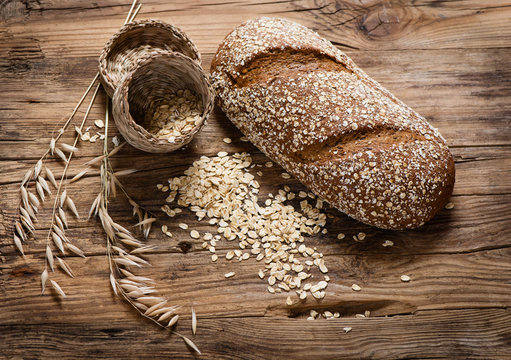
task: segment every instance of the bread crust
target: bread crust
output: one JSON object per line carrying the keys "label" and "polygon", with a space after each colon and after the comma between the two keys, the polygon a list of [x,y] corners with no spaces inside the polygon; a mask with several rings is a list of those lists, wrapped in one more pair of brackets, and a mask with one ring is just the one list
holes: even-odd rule
{"label": "bread crust", "polygon": [[452,193],[455,177],[453,157],[440,133],[421,116],[364,73],[350,58],[316,33],[301,25],[284,19],[264,17],[246,22],[232,31],[219,46],[211,67],[211,80],[217,94],[217,102],[232,122],[262,151],[316,194],[344,213],[362,222],[385,229],[407,229],[421,226],[443,207]]}

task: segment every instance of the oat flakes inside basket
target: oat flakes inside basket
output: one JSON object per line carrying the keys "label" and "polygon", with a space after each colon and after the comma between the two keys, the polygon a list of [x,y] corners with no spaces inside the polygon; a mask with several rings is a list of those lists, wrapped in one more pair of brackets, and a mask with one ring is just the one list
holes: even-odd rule
{"label": "oat flakes inside basket", "polygon": [[162,98],[154,100],[149,106],[144,116],[143,127],[150,133],[159,139],[166,140],[170,143],[174,143],[178,137],[189,134],[197,126],[201,125],[201,115],[203,111],[203,107],[199,97],[189,89],[181,89],[175,92],[170,92]]}

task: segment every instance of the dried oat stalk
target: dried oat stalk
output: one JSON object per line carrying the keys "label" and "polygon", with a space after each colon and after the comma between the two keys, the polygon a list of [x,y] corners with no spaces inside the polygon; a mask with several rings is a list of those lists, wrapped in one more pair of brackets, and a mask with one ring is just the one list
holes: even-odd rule
{"label": "dried oat stalk", "polygon": [[[135,275],[131,269],[140,268],[149,264],[142,255],[154,249],[150,246],[146,246],[144,242],[136,238],[133,233],[113,220],[108,211],[109,197],[116,195],[116,188],[120,189],[133,208],[133,213],[138,219],[138,223],[134,225],[139,227],[145,238],[149,235],[152,225],[157,219],[132,199],[116,176],[125,175],[133,172],[133,170],[114,172],[109,161],[112,152],[108,152],[107,146],[109,117],[109,110],[107,102],[105,118],[105,132],[104,149],[101,162],[101,187],[100,192],[94,201],[89,212],[89,216],[95,215],[99,218],[106,235],[107,256],[110,270],[110,282],[113,292],[131,305],[139,314],[155,323],[159,326],[170,329],[174,333],[181,337],[188,347],[200,354],[199,349],[190,339],[172,330],[177,323],[179,318],[178,311],[180,306],[170,305],[167,300],[159,296],[153,279]],[[194,309],[192,319],[194,334],[197,324]]]}
{"label": "dried oat stalk", "polygon": [[[66,122],[51,139],[47,150],[31,169],[27,171],[21,183],[20,194],[19,216],[14,225],[13,241],[17,249],[24,256],[23,242],[27,241],[30,233],[34,232],[39,208],[49,197],[54,196],[51,224],[48,230],[45,254],[45,267],[40,276],[42,293],[44,293],[49,283],[55,293],[64,298],[66,294],[60,285],[49,276],[57,266],[70,277],[75,277],[73,270],[63,258],[68,252],[85,258],[84,252],[78,247],[70,242],[65,232],[68,227],[68,216],[65,210],[79,219],[79,214],[73,201],[66,189],[66,184],[78,181],[87,173],[88,169],[83,170],[68,180],[67,173],[72,157],[77,150],[79,140],[91,140],[82,131],[99,89],[98,83],[80,126],[75,126],[75,139],[72,145],[59,142],[80,107],[99,77],[99,72],[94,78]],[[168,305],[166,300],[158,296],[152,279],[135,275],[131,272],[131,268],[141,267],[149,263],[142,258],[143,254],[153,249],[134,237],[131,232],[113,220],[108,213],[108,197],[116,195],[116,189],[120,188],[133,208],[133,213],[138,219],[137,225],[147,239],[151,226],[156,219],[128,195],[117,177],[132,173],[135,170],[126,170],[114,173],[110,165],[109,158],[119,151],[124,144],[119,145],[109,153],[107,152],[108,130],[108,103],[105,121],[104,154],[88,162],[87,166],[101,165],[101,191],[93,202],[88,216],[99,216],[107,238],[107,252],[110,269],[110,282],[114,293],[127,301],[143,316],[163,327],[172,329],[177,323],[179,316],[176,312],[180,307]],[[49,154],[62,160],[65,166],[58,182],[53,173],[44,163]],[[125,23],[133,21],[142,6],[134,0]],[[199,349],[189,338],[170,330],[181,338],[189,348],[200,354]],[[194,315],[194,330],[196,327],[196,319]],[[54,195],[52,188],[57,191]]]}

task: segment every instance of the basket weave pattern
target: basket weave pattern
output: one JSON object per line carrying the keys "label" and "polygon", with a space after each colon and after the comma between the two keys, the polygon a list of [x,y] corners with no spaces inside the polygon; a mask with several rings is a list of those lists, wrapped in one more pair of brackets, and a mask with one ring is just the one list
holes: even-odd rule
{"label": "basket weave pattern", "polygon": [[201,60],[200,55],[195,45],[186,34],[176,27],[158,20],[142,20],[140,21],[132,22],[125,25],[108,41],[100,55],[99,62],[100,79],[108,95],[112,97],[115,90],[120,84],[123,78],[128,72],[132,70],[137,60],[156,50],[172,51],[181,53],[200,63]]}
{"label": "basket weave pattern", "polygon": [[[194,135],[202,128],[213,108],[214,102],[214,93],[206,75],[198,63],[183,54],[159,50],[155,50],[146,54],[141,58],[135,61],[134,69],[125,76],[113,95],[113,111],[114,119],[119,130],[131,145],[145,151],[161,153],[174,151],[191,141]],[[176,138],[172,143],[164,139],[159,139],[152,135],[141,125],[144,121],[144,115],[154,101],[164,97],[168,94],[183,89],[188,89],[200,99],[203,110],[200,123],[190,132]]]}

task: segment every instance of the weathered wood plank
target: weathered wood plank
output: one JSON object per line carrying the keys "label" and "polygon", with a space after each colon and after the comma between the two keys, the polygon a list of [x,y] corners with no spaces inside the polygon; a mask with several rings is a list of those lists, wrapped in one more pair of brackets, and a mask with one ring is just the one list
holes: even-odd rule
{"label": "weathered wood plank", "polygon": [[[270,321],[265,318],[199,319],[199,329],[195,341],[204,355],[200,358],[229,359],[280,359],[284,358],[301,359],[348,359],[352,358],[377,359],[480,358],[505,359],[511,357],[510,338],[511,312],[505,309],[489,309],[484,310],[424,311],[412,316],[398,316],[386,318],[320,320],[314,321],[281,318]],[[180,339],[133,318],[120,320],[106,321],[96,317],[95,322],[85,326],[77,326],[73,324],[50,322],[38,325],[8,325],[0,326],[4,341],[0,345],[0,350],[6,357],[86,359],[94,357],[115,358],[121,353],[123,358],[159,358],[194,359]],[[344,333],[343,327],[353,328],[348,334]]]}
{"label": "weathered wood plank", "polygon": [[[511,144],[511,132],[508,115],[511,111],[511,71],[507,60],[511,58],[511,48],[499,49],[475,50],[466,49],[454,50],[437,50],[391,51],[380,54],[370,51],[348,51],[349,55],[368,73],[427,118],[434,126],[438,127],[451,146],[498,145]],[[5,80],[2,86],[5,92],[0,101],[0,118],[6,119],[0,123],[0,158],[21,158],[34,156],[34,149],[45,148],[50,133],[68,116],[96,71],[96,57],[76,58],[46,57],[42,59],[25,59],[22,63],[29,69],[24,73],[14,73],[4,69]],[[221,111],[215,111],[202,135],[217,136],[230,132],[221,129],[230,129],[229,123]],[[100,118],[104,115],[104,99],[101,95],[91,114],[91,119]],[[31,141],[30,145],[12,153],[13,140]],[[208,70],[213,54],[204,54],[204,68]]]}
{"label": "weathered wood plank", "polygon": [[[283,16],[310,26],[348,53],[364,70],[431,121],[444,134],[456,158],[457,178],[452,210],[442,210],[429,224],[415,231],[391,232],[371,228],[330,210],[326,234],[305,240],[324,254],[332,280],[322,303],[311,300],[286,307],[284,294],[271,295],[256,274],[261,265],[253,259],[239,263],[227,263],[223,255],[238,244],[221,240],[216,248],[221,258],[214,264],[200,242],[176,227],[178,222],[186,222],[203,232],[215,229],[195,221],[189,212],[171,220],[158,211],[165,197],[154,185],[179,174],[201,154],[212,155],[221,150],[252,152],[256,164],[267,161],[252,145],[238,141],[240,134],[219,110],[187,150],[165,156],[147,155],[127,146],[113,162],[117,169],[136,167],[143,171],[125,179],[129,193],[162,216],[158,226],[166,222],[175,236],[167,240],[156,227],[147,242],[159,246],[148,258],[153,266],[140,272],[155,277],[163,294],[185,308],[177,330],[190,335],[190,307],[193,303],[199,315],[199,333],[194,340],[208,358],[222,359],[325,358],[511,358],[510,298],[511,280],[511,139],[510,24],[511,2],[503,0],[417,1],[344,0],[340,1],[309,0],[265,2],[247,1],[183,1],[145,0],[140,18],[154,17],[178,25],[194,39],[203,55],[206,70],[220,41],[236,24],[259,15]],[[131,1],[112,0],[12,1],[0,3],[0,196],[2,203],[0,218],[0,358],[74,358],[113,357],[192,358],[181,340],[145,321],[110,292],[103,233],[97,222],[73,221],[68,235],[91,256],[86,259],[72,257],[67,260],[79,277],[71,280],[59,272],[54,274],[69,295],[64,301],[39,294],[39,275],[44,265],[43,252],[49,204],[41,212],[36,238],[26,244],[27,258],[19,258],[11,242],[11,227],[16,208],[17,182],[48,144],[50,132],[68,115],[95,72],[98,52],[123,21]],[[68,188],[83,215],[98,188],[97,169]],[[264,169],[261,193],[273,192],[287,182],[295,191],[303,188],[294,180],[282,181],[279,168]],[[69,174],[75,174],[83,162],[100,153],[101,143],[81,147]],[[110,208],[113,216],[127,226],[134,223],[127,203],[115,201]],[[306,313],[311,308],[341,312],[341,319],[305,321]],[[104,96],[100,96],[90,119],[104,116]],[[358,320],[354,315],[370,309],[372,318]],[[359,231],[368,234],[362,243],[351,239]],[[402,283],[398,276],[409,274],[412,282]],[[361,293],[350,290],[352,282],[362,286]],[[222,275],[235,270],[237,275],[228,281]],[[220,139],[228,136],[234,140],[232,145],[223,144]],[[348,235],[342,242],[335,238],[339,231]],[[394,241],[394,247],[382,247],[383,240]],[[346,335],[342,329],[348,325],[354,329]],[[60,166],[50,162],[58,174]]]}
{"label": "weathered wood plank", "polygon": [[[184,151],[165,155],[146,154],[128,147],[122,150],[113,161],[116,170],[134,168],[144,172],[147,179],[156,178],[163,182],[171,173],[177,175],[179,171],[191,165],[194,160],[203,155],[214,156],[220,151],[235,152],[249,152],[256,164],[263,164],[269,160],[252,145],[239,140],[237,130],[225,135],[231,137],[234,143],[227,145],[220,140],[222,135],[210,134],[218,140],[214,141],[205,132]],[[507,146],[501,147],[474,147],[452,148],[456,165],[456,185],[454,191],[455,196],[462,195],[509,194],[511,190],[511,147]],[[5,184],[19,183],[22,179],[29,166],[33,166],[36,160],[20,160],[5,160],[1,162],[0,185]],[[94,158],[87,156],[80,156],[80,154],[93,152],[97,154],[101,153],[102,141],[95,144],[82,144],[82,150],[77,153],[77,157],[72,163],[68,172],[69,178],[86,168],[85,163]],[[263,169],[265,174],[260,182],[269,184],[282,181],[278,173],[284,171],[276,165],[273,170]],[[51,159],[46,163],[52,170],[56,176],[60,176],[63,167],[60,161]],[[92,167],[85,176],[98,176],[99,168]],[[12,146],[21,147],[20,143],[13,142]]]}
{"label": "weathered wood plank", "polygon": [[[192,3],[185,1],[145,1],[139,18],[153,17],[176,23],[192,37],[202,51],[209,52],[215,51],[219,41],[239,23],[257,16],[277,16],[289,18],[315,29],[330,39],[351,48],[379,50],[398,49],[492,48],[509,46],[508,38],[511,34],[511,27],[508,21],[511,11],[511,3],[507,1],[480,2],[475,0],[449,2],[429,0],[420,1],[400,0],[395,2],[346,0],[335,2],[321,0],[261,2],[221,1],[200,1]],[[7,37],[16,37],[29,31],[35,31],[44,43],[45,50],[50,54],[60,55],[63,47],[68,54],[79,55],[97,55],[95,50],[120,26],[129,7],[129,1],[97,1],[92,5],[79,0],[58,2],[38,1],[33,8],[20,2],[11,9],[3,8],[0,17],[8,21]],[[76,34],[80,34],[81,42],[76,42]],[[78,22],[77,18],[86,20],[87,27],[82,21]],[[48,22],[56,25],[47,27]]]}
{"label": "weathered wood plank", "polygon": [[[456,208],[449,210],[443,210],[428,223],[417,230],[400,232],[377,229],[353,220],[333,209],[328,211],[329,216],[327,226],[329,233],[311,238],[311,243],[320,248],[324,253],[337,254],[389,253],[412,254],[460,252],[501,247],[511,245],[511,195],[502,195],[467,196],[461,195],[452,197]],[[157,190],[156,184],[166,182],[167,178],[181,175],[187,166],[173,166],[163,165],[158,168],[133,174],[123,180],[129,193],[143,205],[155,212],[160,218],[158,225],[167,224],[178,240],[189,241],[188,233],[178,229],[177,224],[182,221],[201,231],[216,232],[216,228],[207,224],[206,220],[198,222],[192,213],[187,210],[173,220],[160,211],[160,207],[165,204],[165,194]],[[1,211],[0,244],[11,247],[12,222],[16,214],[19,195],[17,182],[0,186],[0,194],[5,201],[5,206]],[[68,193],[74,198],[80,214],[87,214],[91,203],[99,190],[99,177],[85,177],[78,182],[68,186]],[[287,184],[295,191],[305,190],[295,179],[283,180],[280,176],[280,170],[275,167],[271,168],[261,168],[264,176],[260,180],[261,186],[260,201],[264,201],[269,193],[275,193],[277,188]],[[133,224],[130,205],[125,202],[113,202],[111,210],[112,216],[127,225]],[[80,234],[80,230],[71,236],[79,241],[79,245],[87,251],[99,252],[87,242],[99,233],[97,227],[90,233]],[[43,229],[48,227],[52,202],[47,202],[46,208],[40,211],[38,228]],[[45,233],[37,233],[37,239],[31,251],[43,250],[42,242]],[[364,231],[367,235],[366,240],[362,242],[353,241],[352,236]],[[81,228],[91,225],[82,221],[75,222],[70,215],[73,226]],[[385,248],[381,246],[384,240],[392,240],[396,246],[392,248]],[[347,239],[340,242],[336,237],[339,232],[347,234]],[[157,240],[165,237],[156,229],[153,235]],[[262,164],[265,160],[262,154],[256,162]],[[290,202],[299,208],[297,201]]]}
{"label": "weathered wood plank", "polygon": [[[209,255],[204,253],[172,253],[147,255],[146,259],[151,262],[151,267],[132,270],[136,273],[154,278],[159,292],[173,304],[183,306],[180,314],[189,319],[191,305],[204,317],[249,317],[254,316],[306,318],[310,309],[320,309],[340,312],[343,318],[350,318],[369,309],[374,316],[403,314],[422,310],[509,307],[511,303],[511,266],[509,262],[510,248],[465,254],[401,256],[397,255],[367,254],[354,256],[344,255],[325,255],[325,262],[329,268],[330,281],[326,297],[318,302],[310,296],[302,303],[293,291],[274,294],[267,293],[267,281],[259,279],[256,272],[265,266],[252,259],[241,262],[224,260],[225,251],[218,251],[219,259],[216,263],[211,262]],[[44,268],[44,255],[27,255],[25,260],[13,254],[6,257],[6,263],[0,265],[2,272],[0,278],[4,300],[0,306],[0,324],[44,324],[50,319],[55,322],[87,324],[94,309],[102,308],[102,320],[116,320],[132,311],[128,306],[120,306],[111,290],[108,278],[108,265],[105,256],[93,256],[86,259],[74,257],[66,260],[75,273],[76,279],[68,278],[60,271],[50,275],[66,290],[67,298],[57,302],[53,296],[40,296],[40,274]],[[311,282],[315,283],[323,279],[323,275],[313,268]],[[399,279],[402,274],[410,275],[412,281],[405,283]],[[356,292],[350,289],[354,282],[362,287],[362,291]],[[231,271],[237,272],[233,278],[225,279],[224,274]],[[294,304],[288,307],[285,302],[287,296],[291,296]]]}

